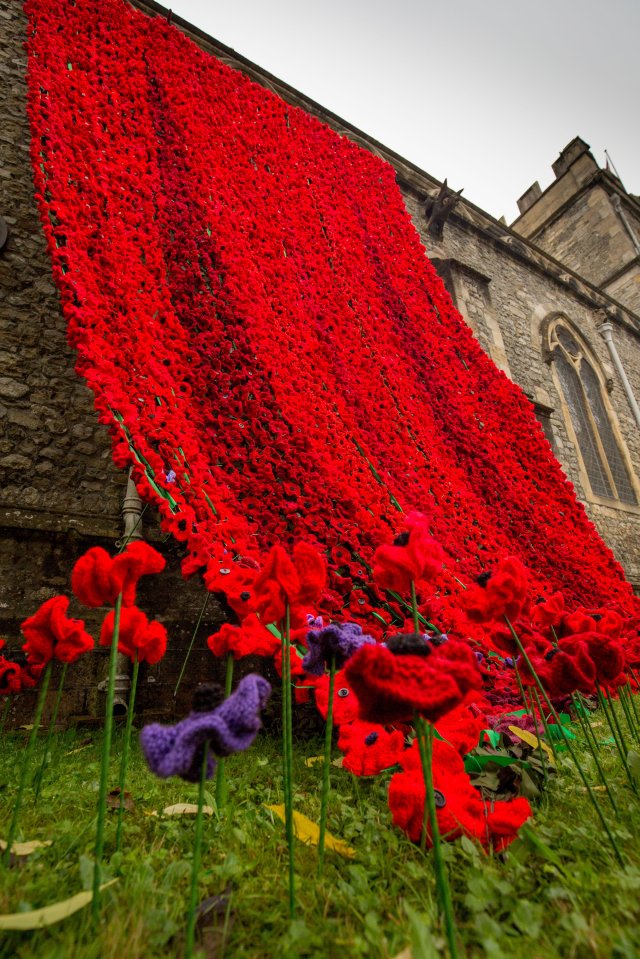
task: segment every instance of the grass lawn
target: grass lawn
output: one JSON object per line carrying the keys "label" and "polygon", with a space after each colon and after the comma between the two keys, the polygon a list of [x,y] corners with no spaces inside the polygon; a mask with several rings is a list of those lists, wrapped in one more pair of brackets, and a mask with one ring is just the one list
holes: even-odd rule
{"label": "grass lawn", "polygon": [[[205,843],[200,886],[202,899],[212,898],[201,951],[209,959],[296,956],[425,959],[447,953],[436,921],[435,890],[430,859],[392,826],[385,796],[391,771],[372,779],[357,779],[342,768],[333,767],[328,827],[333,835],[348,842],[356,852],[351,861],[328,851],[323,879],[317,880],[317,848],[297,843],[298,918],[290,923],[287,912],[287,857],[283,825],[265,806],[283,802],[280,743],[263,733],[252,748],[227,760],[228,806],[205,820]],[[621,814],[610,821],[627,862],[620,868],[604,840],[595,814],[568,757],[535,806],[535,818],[505,854],[489,856],[467,838],[445,845],[456,916],[465,956],[542,958],[596,956],[637,958],[640,954],[640,809],[609,745],[602,749]],[[126,813],[123,852],[114,853],[115,813],[110,813],[106,845],[107,873],[119,881],[104,893],[100,927],[92,927],[90,907],[47,929],[28,933],[0,933],[0,958],[128,959],[181,956],[189,891],[194,816],[163,816],[165,806],[196,800],[197,788],[177,780],[159,781],[147,771],[136,743],[133,751],[128,785],[134,806]],[[0,914],[38,908],[91,887],[95,810],[99,776],[100,735],[71,730],[56,739],[37,807],[29,790],[23,808],[19,839],[50,839],[52,844],[0,873]],[[294,750],[295,808],[317,822],[319,813],[321,764],[307,766],[304,759],[322,754],[320,740],[298,741]],[[0,835],[6,834],[14,793],[15,771],[27,733],[4,734],[0,759]],[[611,814],[603,791],[597,792],[606,814]],[[114,755],[118,755],[122,732],[116,733]],[[581,750],[587,769],[591,769],[589,756]],[[115,786],[117,762],[111,770]]]}

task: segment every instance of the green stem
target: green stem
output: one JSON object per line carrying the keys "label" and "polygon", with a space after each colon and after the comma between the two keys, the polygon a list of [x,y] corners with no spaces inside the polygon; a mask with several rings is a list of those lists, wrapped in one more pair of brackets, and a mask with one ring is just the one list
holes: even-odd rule
{"label": "green stem", "polygon": [[185,656],[173,695],[175,699],[176,697],[194,644],[199,627],[207,607],[210,594],[207,592],[203,606],[201,610]]}
{"label": "green stem", "polygon": [[589,716],[589,712],[590,712],[584,704],[584,697],[579,692],[575,698],[581,708],[583,717],[585,721],[586,727],[591,737],[591,740],[595,748],[599,753],[601,750],[601,746],[598,742],[594,733]]}
{"label": "green stem", "polygon": [[0,720],[0,735],[4,732],[4,728],[9,711],[12,699],[12,695],[6,694],[6,700],[3,708],[2,713]]}
{"label": "green stem", "polygon": [[205,784],[207,775],[208,757],[208,743],[204,742],[203,753],[198,795],[198,806],[196,819],[190,896],[185,954],[185,959],[192,959],[195,940],[196,921],[198,901],[198,884],[200,867],[204,819],[203,809]]}
{"label": "green stem", "polygon": [[52,668],[52,661],[50,661],[45,669],[37,702],[35,714],[26,750],[23,755],[17,794],[14,805],[12,817],[7,838],[7,844],[4,854],[4,865],[9,865],[12,846],[15,838],[30,761],[41,719],[50,679]]}
{"label": "green stem", "polygon": [[[225,759],[219,759],[216,771],[215,788],[215,792],[216,808],[218,811],[226,805],[227,795],[225,772]],[[234,659],[232,653],[228,653],[226,661],[225,686],[225,698],[229,697],[232,689],[234,666]]]}
{"label": "green stem", "polygon": [[638,731],[631,710],[628,699],[628,688],[624,686],[620,686],[618,689],[618,694],[620,703],[625,716],[629,733],[637,743],[638,740]]}
{"label": "green stem", "polygon": [[411,579],[411,604],[412,608],[414,632],[418,635],[420,632],[420,625],[416,591],[415,581]]}
{"label": "green stem", "polygon": [[606,687],[602,689],[604,697],[605,697],[619,737],[620,743],[624,752],[625,758],[628,753],[628,747],[624,735],[622,731],[613,699]]}
{"label": "green stem", "polygon": [[637,729],[640,734],[640,715],[636,706],[635,697],[630,682],[628,682],[627,687],[629,700],[637,725]]}
{"label": "green stem", "polygon": [[505,620],[535,682],[541,693],[553,719],[557,725],[566,747],[585,787],[603,828],[608,838],[615,856],[620,865],[624,867],[624,860],[600,805],[575,751],[554,707],[529,658],[525,648],[521,642],[509,619],[505,616]]}
{"label": "green stem", "polygon": [[437,892],[445,927],[445,932],[451,959],[457,959],[456,928],[449,882],[443,855],[438,823],[432,774],[433,758],[433,728],[416,712],[415,717],[416,734],[419,742],[424,741],[420,753],[425,789],[425,796],[434,856],[434,868]]}
{"label": "green stem", "polygon": [[113,725],[113,707],[117,660],[121,609],[122,605],[122,593],[117,598],[114,610],[114,626],[109,661],[109,671],[106,695],[105,714],[105,722],[102,752],[101,773],[98,800],[93,887],[92,912],[94,922],[98,920],[100,907],[101,867],[104,849],[104,832],[106,813],[106,804]]}
{"label": "green stem", "polygon": [[532,690],[540,717],[545,731],[546,740],[552,752],[556,766],[558,765],[558,758],[553,738],[551,734],[547,718],[543,709],[537,689],[533,688]]}
{"label": "green stem", "polygon": [[285,621],[282,633],[282,653],[283,721],[283,750],[285,805],[285,827],[288,851],[289,905],[290,918],[294,920],[296,912],[295,877],[295,856],[293,814],[292,736],[291,670],[290,657],[290,609],[287,601],[285,612]]}
{"label": "green stem", "polygon": [[139,660],[136,654],[133,664],[127,719],[121,758],[119,782],[119,803],[116,836],[116,851],[120,850],[121,845],[125,799],[125,788],[134,712],[139,670]]}
{"label": "green stem", "polygon": [[577,716],[583,730],[586,742],[593,758],[600,778],[606,790],[609,800],[614,811],[618,814],[618,809],[611,791],[608,782],[598,758],[597,752],[593,747],[588,730],[590,728],[587,720],[583,715],[579,703],[575,694],[573,694],[572,699]]}
{"label": "green stem", "polygon": [[325,734],[325,740],[321,802],[318,851],[319,851],[318,876],[322,875],[324,864],[325,838],[328,801],[330,786],[330,772],[333,725],[333,701],[336,666],[334,653],[331,658],[329,677],[328,707]]}
{"label": "green stem", "polygon": [[596,687],[601,705],[606,718],[620,758],[620,760],[632,790],[637,794],[637,787],[630,770],[627,760],[627,752],[625,743],[621,733],[620,727],[614,712],[611,702],[598,683],[596,683]]}
{"label": "green stem", "polygon": [[67,672],[68,663],[64,663],[59,683],[52,715],[50,721],[41,764],[35,780],[35,801],[38,802],[43,777],[46,769],[48,756],[61,702],[62,694]]}

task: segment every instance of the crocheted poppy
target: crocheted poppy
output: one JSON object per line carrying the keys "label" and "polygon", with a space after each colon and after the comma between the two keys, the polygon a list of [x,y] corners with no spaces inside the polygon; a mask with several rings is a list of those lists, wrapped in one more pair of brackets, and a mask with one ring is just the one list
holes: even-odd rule
{"label": "crocheted poppy", "polygon": [[[561,638],[556,647],[549,650],[544,656],[530,655],[530,661],[540,681],[550,695],[555,698],[570,695],[577,691],[588,693],[593,691],[596,675],[595,665],[590,655],[587,644],[576,636]],[[525,662],[521,662],[521,678],[526,685],[535,685],[534,679]]]}
{"label": "crocheted poppy", "polygon": [[577,609],[563,617],[560,626],[560,634],[564,636],[593,631],[597,629],[597,625],[596,621],[590,613],[583,607],[578,607]]}
{"label": "crocheted poppy", "polygon": [[144,727],[140,735],[140,741],[147,762],[152,772],[163,778],[178,776],[194,783],[200,779],[204,745],[208,744],[210,754],[208,758],[206,779],[211,779],[215,770],[214,756],[223,757],[247,749],[253,742],[262,724],[260,715],[271,694],[271,686],[264,678],[255,674],[249,674],[240,681],[236,690],[217,707],[206,711],[193,711],[183,721],[171,726],[154,723]]}
{"label": "crocheted poppy", "polygon": [[304,543],[298,543],[294,549],[294,557],[293,562],[282,547],[277,545],[272,548],[262,571],[253,583],[252,609],[259,613],[264,623],[280,622],[284,618],[286,603],[290,606],[297,604],[308,605],[318,599],[326,583],[326,566],[320,554],[312,547]]}
{"label": "crocheted poppy", "polygon": [[306,643],[308,651],[302,662],[303,670],[312,675],[321,676],[334,658],[337,668],[342,668],[347,660],[362,646],[366,644],[375,644],[375,640],[371,637],[363,634],[362,627],[356,623],[349,623],[339,624],[335,623],[321,629],[309,631],[306,637]]}
{"label": "crocheted poppy", "polygon": [[475,713],[465,704],[453,709],[439,720],[436,727],[438,734],[463,757],[478,745],[481,731],[487,726],[486,714],[479,710]]}
{"label": "crocheted poppy", "polygon": [[377,548],[373,558],[373,576],[376,583],[384,589],[405,593],[409,591],[412,582],[416,583],[425,579],[433,579],[441,570],[444,560],[444,551],[438,542],[430,535],[427,518],[419,513],[410,513],[405,520],[406,532],[399,535],[392,545],[384,545]]}
{"label": "crocheted poppy", "polygon": [[208,637],[207,644],[215,656],[224,656],[231,653],[236,660],[248,655],[267,656],[274,656],[281,644],[280,640],[269,631],[261,622],[255,614],[250,614],[245,618],[240,626],[234,626],[227,623],[223,624],[218,632]]}
{"label": "crocheted poppy", "polygon": [[[149,621],[146,615],[136,607],[123,607],[120,612],[120,618],[118,640],[118,651],[127,656],[133,661],[137,658],[140,663],[145,662],[153,666],[162,659],[166,651],[167,643],[167,635],[165,627],[156,621]],[[111,611],[105,618],[101,629],[100,640],[100,646],[111,646],[115,623],[115,612]]]}
{"label": "crocheted poppy", "polygon": [[463,642],[450,641],[435,649],[429,644],[430,653],[425,656],[408,655],[396,656],[383,645],[363,646],[349,661],[345,670],[347,678],[354,689],[360,703],[360,718],[368,721],[389,724],[410,720],[415,710],[434,723],[462,702],[470,691],[481,687],[481,679],[472,650]]}
{"label": "crocheted poppy", "polygon": [[387,731],[384,726],[360,721],[355,721],[339,727],[338,747],[343,753],[343,767],[358,776],[373,776],[398,763],[404,750],[404,734],[398,730]]}
{"label": "crocheted poppy", "polygon": [[[347,679],[345,670],[339,670],[334,678],[333,715],[335,726],[341,726],[359,719],[360,709],[357,696]],[[315,701],[322,718],[326,719],[328,714],[329,686],[329,676],[325,674],[315,682]]]}
{"label": "crocheted poppy", "polygon": [[135,594],[138,581],[142,575],[158,573],[164,569],[166,563],[163,557],[154,549],[143,541],[139,540],[130,543],[122,553],[112,557],[101,547],[93,547],[76,562],[72,572],[71,583],[74,594],[85,605],[96,608],[105,605],[114,605],[118,596],[122,591],[124,606],[132,606],[135,602]]}
{"label": "crocheted poppy", "polygon": [[557,591],[549,597],[533,607],[531,613],[531,619],[534,624],[540,628],[545,629],[550,627],[559,625],[565,612],[565,602],[562,592]]}
{"label": "crocheted poppy", "polygon": [[21,680],[21,674],[22,670],[19,664],[9,660],[3,656],[0,656],[0,695],[11,695],[20,691],[22,685]]}
{"label": "crocheted poppy", "polygon": [[597,631],[580,634],[571,638],[585,643],[589,654],[594,664],[598,683],[605,684],[613,682],[623,671],[625,664],[625,652],[621,644],[614,639]]}
{"label": "crocheted poppy", "polygon": [[482,574],[479,583],[462,594],[460,601],[469,619],[475,622],[497,621],[506,616],[513,622],[518,618],[526,601],[528,582],[527,570],[517,557],[506,557],[500,561],[495,571]]}
{"label": "crocheted poppy", "polygon": [[26,640],[23,649],[31,665],[45,665],[54,658],[61,662],[74,663],[82,654],[94,648],[94,640],[85,630],[83,620],[69,618],[66,614],[69,603],[68,597],[58,596],[44,602],[37,612],[22,623],[21,628]]}
{"label": "crocheted poppy", "polygon": [[[438,740],[433,741],[433,781],[436,792],[436,811],[440,833],[443,839],[452,840],[463,834],[478,840],[486,847],[492,846],[498,851],[515,839],[519,828],[531,814],[531,808],[527,800],[522,797],[507,802],[499,800],[487,805],[472,784],[459,754],[448,744]],[[389,805],[395,825],[403,829],[414,843],[420,841],[424,814],[425,788],[416,741],[401,760],[405,771],[394,774],[389,784]],[[431,845],[431,838],[428,830],[427,841]]]}

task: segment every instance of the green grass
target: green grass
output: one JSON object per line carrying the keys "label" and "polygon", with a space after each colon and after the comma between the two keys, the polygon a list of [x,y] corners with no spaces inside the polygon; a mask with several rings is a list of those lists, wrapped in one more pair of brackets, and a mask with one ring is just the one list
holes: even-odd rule
{"label": "green grass", "polygon": [[[352,861],[327,853],[323,880],[316,879],[317,850],[297,844],[298,920],[288,922],[284,826],[264,806],[283,801],[279,743],[262,734],[252,749],[227,761],[229,808],[206,819],[200,898],[223,896],[202,951],[209,959],[263,959],[270,956],[393,957],[412,946],[414,959],[446,955],[436,918],[431,862],[391,824],[385,795],[390,774],[359,781],[344,769],[333,768],[328,829],[357,850]],[[620,869],[602,838],[596,817],[567,758],[537,805],[533,824],[502,856],[489,856],[466,838],[445,846],[464,955],[536,959],[639,956],[640,820],[638,801],[624,781],[609,745],[603,750],[621,810],[612,827],[628,862]],[[120,881],[105,894],[99,928],[92,928],[89,908],[48,929],[30,933],[0,933],[0,958],[128,959],[181,956],[189,888],[194,819],[162,817],[162,808],[177,802],[195,802],[196,788],[177,780],[159,781],[146,770],[138,749],[134,747],[128,785],[135,805],[125,816],[124,850],[113,854],[116,813],[108,815],[106,854],[108,873]],[[93,827],[99,776],[99,737],[71,731],[57,737],[37,808],[29,791],[25,800],[18,839],[53,839],[53,844],[8,870],[0,868],[0,914],[39,907],[91,887]],[[321,741],[296,741],[294,753],[295,808],[316,821],[319,814],[321,765],[306,767],[304,758],[322,753]],[[24,733],[3,736],[0,763],[0,836],[7,830]],[[112,786],[116,785],[117,761],[112,764]],[[120,751],[117,733],[114,754]]]}

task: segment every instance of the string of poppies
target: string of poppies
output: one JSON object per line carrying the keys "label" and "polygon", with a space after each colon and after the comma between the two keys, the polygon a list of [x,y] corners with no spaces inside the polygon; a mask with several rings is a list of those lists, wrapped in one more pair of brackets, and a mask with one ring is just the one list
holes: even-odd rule
{"label": "string of poppies", "polygon": [[[428,512],[432,534],[443,544],[447,562],[437,581],[439,626],[455,626],[460,586],[497,557],[517,554],[533,572],[534,584],[543,596],[560,587],[572,604],[607,604],[629,614],[636,604],[617,564],[578,504],[521,392],[487,358],[457,313],[426,257],[388,165],[198,48],[162,18],[149,18],[120,0],[27,1],[32,157],[38,200],[79,370],[92,387],[100,419],[111,431],[117,465],[132,465],[139,492],[159,507],[164,527],[186,545],[185,576],[203,570],[209,589],[241,597],[247,566],[273,545],[310,541],[327,550],[330,579],[320,610],[365,622],[373,609],[400,622],[406,610],[393,598],[370,584],[369,569],[375,548],[388,541],[401,509]],[[434,606],[419,596],[425,616]]]}

